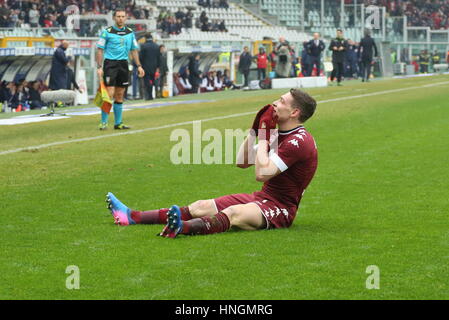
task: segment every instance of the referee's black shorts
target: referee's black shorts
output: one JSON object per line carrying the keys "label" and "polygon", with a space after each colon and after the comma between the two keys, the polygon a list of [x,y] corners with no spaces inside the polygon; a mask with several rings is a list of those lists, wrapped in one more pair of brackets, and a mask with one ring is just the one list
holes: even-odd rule
{"label": "referee's black shorts", "polygon": [[121,87],[127,87],[129,84],[129,77],[128,60],[113,60],[105,59],[103,67],[103,79],[106,86]]}

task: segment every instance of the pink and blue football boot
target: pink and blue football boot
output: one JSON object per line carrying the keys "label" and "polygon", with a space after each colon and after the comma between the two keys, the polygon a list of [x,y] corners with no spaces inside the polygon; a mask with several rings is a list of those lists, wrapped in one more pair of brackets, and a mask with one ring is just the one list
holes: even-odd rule
{"label": "pink and blue football boot", "polygon": [[108,208],[111,212],[114,218],[115,222],[115,224],[122,226],[126,226],[136,224],[136,223],[131,217],[131,210],[125,205],[121,202],[110,192],[109,191],[106,197],[106,201],[108,204]]}

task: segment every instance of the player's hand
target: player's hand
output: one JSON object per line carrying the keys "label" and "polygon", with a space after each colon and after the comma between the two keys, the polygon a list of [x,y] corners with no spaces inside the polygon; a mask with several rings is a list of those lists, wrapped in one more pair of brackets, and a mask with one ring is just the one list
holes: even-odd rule
{"label": "player's hand", "polygon": [[142,66],[138,67],[138,75],[141,79],[142,78],[145,76],[145,72],[143,68],[141,67]]}
{"label": "player's hand", "polygon": [[103,68],[98,68],[97,71],[98,78],[100,82],[103,80]]}
{"label": "player's hand", "polygon": [[270,141],[271,130],[272,130],[276,129],[277,121],[278,121],[278,117],[272,105],[269,105],[268,109],[264,112],[260,118],[259,128],[258,133],[259,140],[265,140]]}
{"label": "player's hand", "polygon": [[268,104],[259,110],[259,111],[256,115],[255,120],[254,118],[253,124],[251,129],[255,131],[254,132],[256,136],[258,135],[258,131],[261,117],[264,113],[271,105],[272,104]]}

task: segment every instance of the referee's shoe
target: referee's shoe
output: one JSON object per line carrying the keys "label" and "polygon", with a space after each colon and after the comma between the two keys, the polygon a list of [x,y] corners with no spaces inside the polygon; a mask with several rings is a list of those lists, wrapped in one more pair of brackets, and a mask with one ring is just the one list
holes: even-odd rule
{"label": "referee's shoe", "polygon": [[122,123],[121,123],[117,125],[114,125],[114,129],[118,130],[122,130],[131,129],[130,127],[125,125]]}

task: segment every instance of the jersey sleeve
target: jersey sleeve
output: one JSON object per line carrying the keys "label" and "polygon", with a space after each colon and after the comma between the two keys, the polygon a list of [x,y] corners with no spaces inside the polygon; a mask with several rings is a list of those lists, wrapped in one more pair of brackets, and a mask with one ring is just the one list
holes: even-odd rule
{"label": "jersey sleeve", "polygon": [[285,171],[296,163],[296,162],[305,160],[309,156],[310,152],[310,139],[314,139],[311,137],[305,137],[308,135],[304,132],[300,131],[297,134],[293,135],[287,139],[279,146],[278,151],[270,154],[270,159],[278,168],[281,172]]}
{"label": "jersey sleeve", "polygon": [[97,48],[105,49],[107,41],[107,37],[108,33],[106,29],[101,32],[100,37],[97,43]]}
{"label": "jersey sleeve", "polygon": [[131,50],[130,48],[131,52],[133,50],[138,50],[139,48],[139,46],[136,39],[134,32],[132,33],[131,42]]}

